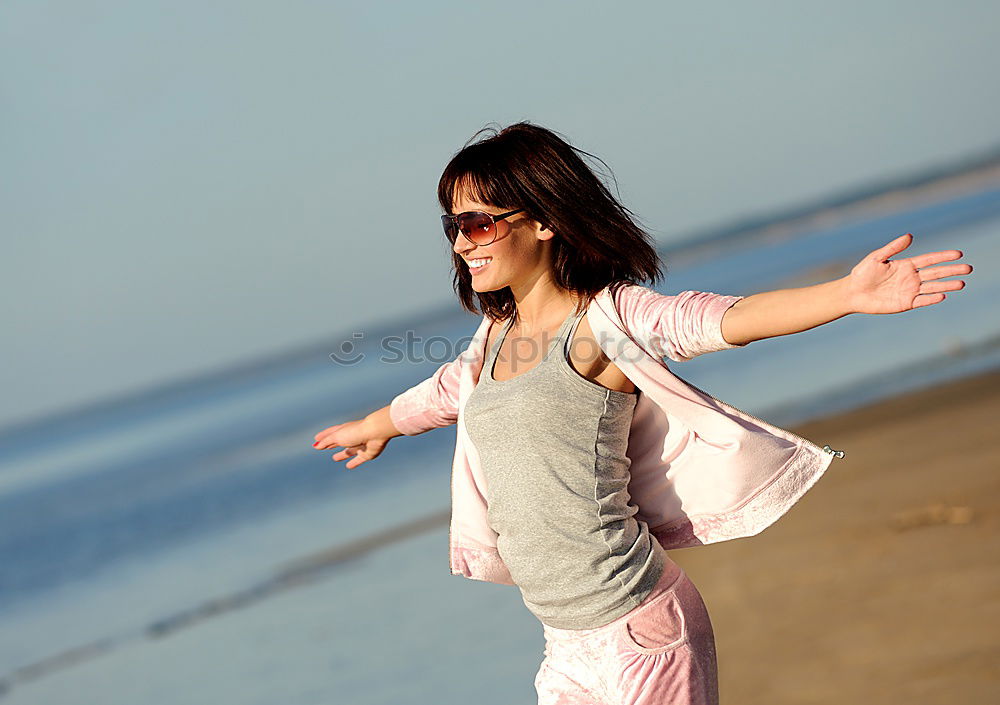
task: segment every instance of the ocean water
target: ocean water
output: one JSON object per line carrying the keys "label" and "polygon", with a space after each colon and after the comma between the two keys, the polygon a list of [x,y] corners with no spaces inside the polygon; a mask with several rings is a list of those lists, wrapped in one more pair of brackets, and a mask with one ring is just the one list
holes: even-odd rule
{"label": "ocean water", "polygon": [[[380,458],[351,471],[310,446],[315,431],[373,411],[459,353],[479,322],[456,309],[428,313],[427,320],[369,330],[351,353],[364,355],[355,365],[338,365],[327,356],[340,345],[319,346],[316,350],[0,433],[0,699],[13,703],[399,703],[532,702],[532,678],[542,657],[542,631],[513,588],[468,580],[448,574],[447,523],[454,427],[394,440]],[[908,231],[916,240],[898,257],[957,248],[976,270],[942,303],[894,316],[848,316],[810,331],[671,364],[672,372],[742,409],[785,427],[903,391],[1000,366],[1000,274],[1000,190],[986,189],[852,218],[774,238],[733,239],[669,271],[663,292],[691,289],[741,295],[820,282],[846,274],[863,255]],[[414,364],[386,358],[377,343],[408,328],[436,341],[433,356]]]}

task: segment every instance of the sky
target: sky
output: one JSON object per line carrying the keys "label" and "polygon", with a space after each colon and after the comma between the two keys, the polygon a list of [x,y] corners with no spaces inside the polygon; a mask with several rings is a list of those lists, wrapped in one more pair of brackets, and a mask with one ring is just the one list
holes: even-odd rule
{"label": "sky", "polygon": [[664,244],[702,229],[977,155],[1000,144],[999,3],[890,1],[729,3],[605,2],[408,3],[103,0],[87,3],[8,0],[0,5],[0,275],[4,363],[0,369],[0,427],[318,342],[341,340],[375,323],[453,301],[449,258],[435,197],[437,178],[450,157],[481,127],[527,120],[554,130],[611,166],[623,201]]}

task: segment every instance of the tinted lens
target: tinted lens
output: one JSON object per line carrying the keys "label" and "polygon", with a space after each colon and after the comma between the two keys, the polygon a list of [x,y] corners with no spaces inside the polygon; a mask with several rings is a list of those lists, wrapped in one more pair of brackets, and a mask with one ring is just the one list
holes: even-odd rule
{"label": "tinted lens", "polygon": [[462,213],[459,217],[459,227],[465,236],[471,241],[476,244],[489,244],[494,238],[494,234],[495,226],[492,219],[487,214],[479,212]]}
{"label": "tinted lens", "polygon": [[458,232],[453,220],[448,216],[443,215],[441,218],[444,231],[448,240],[454,244],[457,233]]}

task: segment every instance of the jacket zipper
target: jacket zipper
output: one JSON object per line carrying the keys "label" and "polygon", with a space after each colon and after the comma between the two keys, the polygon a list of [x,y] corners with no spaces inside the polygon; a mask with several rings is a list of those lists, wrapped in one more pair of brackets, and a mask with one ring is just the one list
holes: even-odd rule
{"label": "jacket zipper", "polygon": [[[766,425],[774,425],[769,422],[734,406],[727,402],[716,397],[687,380],[682,380],[687,384],[714,400],[732,408],[740,412],[753,419]],[[836,458],[845,458],[845,451],[832,449],[830,445],[826,444],[820,449]]]}

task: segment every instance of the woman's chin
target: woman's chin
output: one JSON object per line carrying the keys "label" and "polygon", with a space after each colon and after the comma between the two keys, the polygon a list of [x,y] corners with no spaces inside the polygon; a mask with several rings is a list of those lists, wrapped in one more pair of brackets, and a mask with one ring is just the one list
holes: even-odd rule
{"label": "woman's chin", "polygon": [[473,277],[471,283],[473,290],[479,293],[484,293],[497,290],[503,287],[494,285],[483,277]]}

